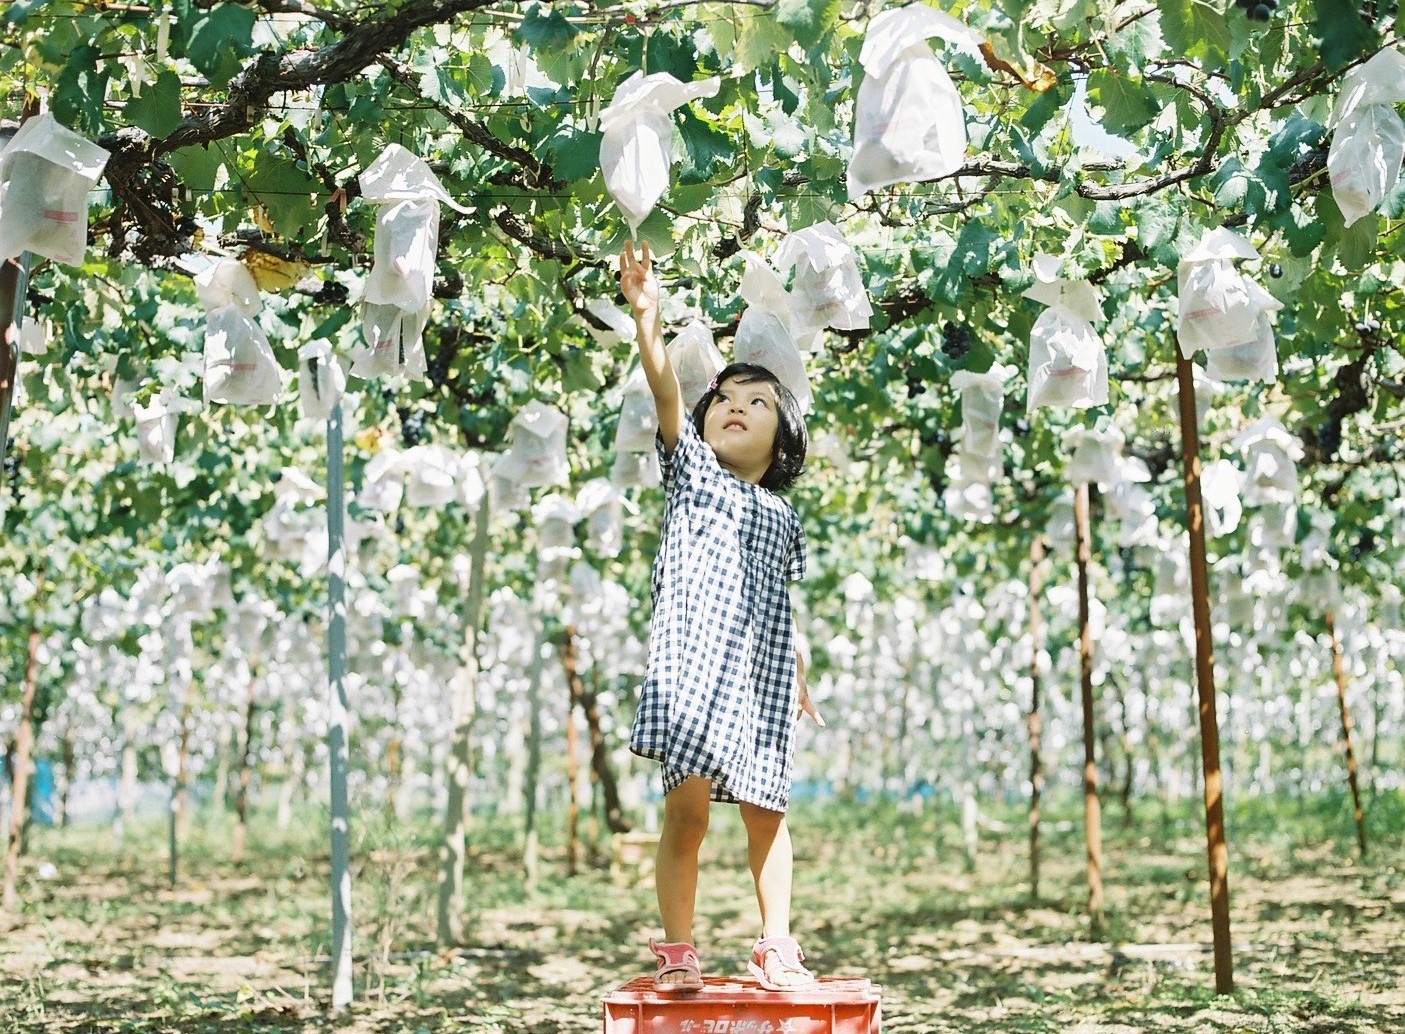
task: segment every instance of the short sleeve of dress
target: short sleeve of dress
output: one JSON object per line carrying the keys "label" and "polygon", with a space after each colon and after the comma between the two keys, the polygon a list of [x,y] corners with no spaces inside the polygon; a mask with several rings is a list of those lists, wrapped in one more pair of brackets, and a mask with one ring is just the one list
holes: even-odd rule
{"label": "short sleeve of dress", "polygon": [[797,519],[795,524],[794,535],[788,561],[787,576],[787,581],[799,581],[805,577],[807,565],[807,551],[806,540],[803,530]]}
{"label": "short sleeve of dress", "polygon": [[691,419],[685,415],[673,452],[666,453],[661,433],[657,434],[655,443],[662,476],[662,484],[667,494],[678,481],[687,481],[705,460],[706,447],[698,435]]}

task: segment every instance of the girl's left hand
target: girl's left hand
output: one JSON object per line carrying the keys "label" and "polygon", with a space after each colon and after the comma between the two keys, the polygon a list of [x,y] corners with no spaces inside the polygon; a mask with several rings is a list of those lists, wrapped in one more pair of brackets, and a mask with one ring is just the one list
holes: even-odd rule
{"label": "girl's left hand", "polygon": [[807,715],[821,728],[825,728],[825,722],[809,697],[807,681],[803,669],[797,668],[798,697],[798,707],[795,721],[800,721],[803,716]]}

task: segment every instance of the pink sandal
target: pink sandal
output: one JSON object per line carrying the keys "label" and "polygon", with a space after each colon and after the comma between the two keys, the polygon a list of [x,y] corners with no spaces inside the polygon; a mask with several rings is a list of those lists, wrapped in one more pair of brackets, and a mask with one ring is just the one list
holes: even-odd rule
{"label": "pink sandal", "polygon": [[[651,937],[649,945],[657,960],[657,969],[653,979],[654,991],[662,993],[701,991],[704,986],[698,954],[694,946],[686,942],[663,943],[654,941]],[[686,974],[684,978],[678,981],[662,982],[659,978],[672,973]]]}
{"label": "pink sandal", "polygon": [[[802,965],[804,954],[797,940],[790,936],[759,938],[754,947],[752,958],[748,965],[750,971],[764,989],[783,992],[809,989],[817,982],[814,974]],[[803,980],[785,984],[775,983],[766,976],[765,957],[771,952],[775,952],[784,972],[803,975]]]}

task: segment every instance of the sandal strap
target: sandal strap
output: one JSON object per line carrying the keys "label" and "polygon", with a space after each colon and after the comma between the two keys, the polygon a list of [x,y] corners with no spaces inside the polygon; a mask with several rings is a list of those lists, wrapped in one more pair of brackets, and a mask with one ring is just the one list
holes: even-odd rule
{"label": "sandal strap", "polygon": [[689,942],[658,942],[650,939],[649,946],[657,960],[657,975],[683,970],[691,971],[700,970],[700,960],[695,947]]}
{"label": "sandal strap", "polygon": [[808,973],[809,971],[801,964],[805,956],[798,941],[792,936],[774,936],[758,939],[753,951],[753,958],[756,963],[764,968],[767,953],[775,951],[783,968],[791,972]]}

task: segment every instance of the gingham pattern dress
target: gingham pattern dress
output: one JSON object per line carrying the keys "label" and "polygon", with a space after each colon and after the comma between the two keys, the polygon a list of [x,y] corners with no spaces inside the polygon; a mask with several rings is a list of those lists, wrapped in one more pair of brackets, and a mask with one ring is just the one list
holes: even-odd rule
{"label": "gingham pattern dress", "polygon": [[652,576],[652,622],[648,664],[631,735],[632,752],[662,762],[665,794],[693,775],[711,779],[711,799],[722,802],[746,802],[778,812],[787,808],[791,786],[797,692],[792,617],[786,582],[803,577],[807,559],[803,531],[793,509],[775,494],[726,472],[686,416],[673,455],[665,455],[661,438],[657,441],[666,493],[663,533]]}

